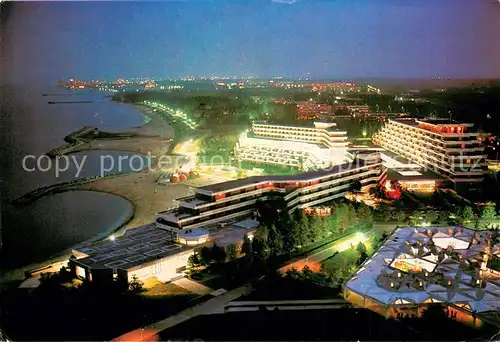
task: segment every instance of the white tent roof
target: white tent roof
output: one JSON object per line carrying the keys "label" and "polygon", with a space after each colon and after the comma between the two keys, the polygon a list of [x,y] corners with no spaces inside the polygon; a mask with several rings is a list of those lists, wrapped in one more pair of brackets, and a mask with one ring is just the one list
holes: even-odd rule
{"label": "white tent roof", "polygon": [[[352,279],[346,283],[346,287],[362,295],[367,295],[383,303],[387,304],[408,302],[421,303],[431,298],[452,303],[469,303],[472,309],[481,312],[500,309],[500,286],[484,279],[487,283],[485,289],[478,289],[471,284],[472,278],[469,274],[463,273],[458,262],[450,258],[438,262],[437,255],[427,255],[422,257],[414,256],[409,253],[412,244],[427,237],[425,228],[398,228],[385,242],[374,255]],[[394,282],[399,282],[397,276],[391,273],[398,272],[402,273],[402,281],[412,283],[411,279],[405,279],[405,269],[397,270],[393,268],[395,259],[408,264],[411,271],[411,265],[418,265],[426,270],[422,265],[433,265],[427,270],[431,274],[438,270],[453,282],[453,287],[446,287],[441,285],[428,283],[434,277],[421,278],[425,285],[420,288],[409,288],[403,285],[397,290],[388,286],[388,282],[378,283],[377,278],[385,271],[388,277],[394,277]],[[458,244],[463,243],[467,244],[468,249],[456,251],[467,259],[475,257],[478,253],[484,249],[485,245],[468,245],[474,232],[463,227],[463,232],[458,231],[452,227],[435,227],[429,229],[434,234],[432,239],[443,241],[447,239]],[[453,229],[454,237],[448,234],[449,228]]]}

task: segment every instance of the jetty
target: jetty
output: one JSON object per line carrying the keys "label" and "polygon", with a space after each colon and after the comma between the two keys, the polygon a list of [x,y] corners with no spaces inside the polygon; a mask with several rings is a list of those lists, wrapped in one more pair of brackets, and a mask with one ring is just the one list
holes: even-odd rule
{"label": "jetty", "polygon": [[69,153],[73,151],[78,147],[86,143],[93,138],[91,137],[97,135],[100,133],[97,127],[91,126],[85,126],[80,129],[66,136],[63,140],[68,143],[58,147],[57,147],[49,151],[46,155],[52,158],[63,155]]}
{"label": "jetty", "polygon": [[[67,104],[84,103],[93,103],[98,101],[87,100],[83,100],[85,101],[48,101],[48,104]],[[102,102],[104,102],[103,100]]]}
{"label": "jetty", "polygon": [[32,203],[38,199],[44,196],[51,195],[72,190],[77,188],[81,186],[95,181],[101,179],[109,178],[127,175],[127,173],[119,172],[101,176],[92,176],[59,183],[46,186],[40,187],[21,196],[11,201],[11,205],[26,205]]}
{"label": "jetty", "polygon": [[70,96],[83,95],[80,93],[66,93],[68,94],[62,93],[43,93],[42,96]]}
{"label": "jetty", "polygon": [[64,137],[65,144],[52,149],[46,155],[53,158],[77,151],[82,146],[95,140],[112,140],[125,139],[135,137],[151,137],[146,135],[142,135],[134,132],[125,132],[115,133],[100,131],[97,127],[91,126],[85,126],[80,129]]}

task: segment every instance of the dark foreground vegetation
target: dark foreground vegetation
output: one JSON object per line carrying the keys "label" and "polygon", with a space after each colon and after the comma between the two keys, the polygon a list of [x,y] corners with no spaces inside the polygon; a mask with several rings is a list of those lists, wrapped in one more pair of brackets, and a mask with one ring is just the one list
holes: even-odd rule
{"label": "dark foreground vegetation", "polygon": [[309,341],[317,340],[326,341],[431,341],[486,340],[494,333],[491,329],[479,330],[471,329],[444,316],[433,314],[439,309],[431,309],[431,313],[421,318],[408,319],[403,322],[397,320],[387,319],[366,309],[347,309],[319,310],[287,311],[274,310],[270,311],[234,312],[216,315],[199,316],[160,333],[160,340],[191,340],[198,339],[208,341]]}
{"label": "dark foreground vegetation", "polygon": [[33,340],[38,341],[52,340],[57,341],[79,340],[83,341],[104,340],[110,340],[139,327],[150,324],[182,310],[196,297],[183,292],[150,296],[146,292],[142,293],[139,284],[132,283],[129,291],[116,291],[112,289],[104,291],[93,288],[91,284],[86,283],[75,284],[68,272],[63,271],[58,275],[43,277],[40,287],[33,289],[16,289],[2,292],[0,296],[1,320],[2,327],[11,339],[19,341]]}

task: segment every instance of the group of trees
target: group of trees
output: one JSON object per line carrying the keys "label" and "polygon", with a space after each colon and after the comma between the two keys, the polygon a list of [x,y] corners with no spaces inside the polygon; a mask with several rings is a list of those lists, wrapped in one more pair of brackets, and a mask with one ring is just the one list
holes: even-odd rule
{"label": "group of trees", "polygon": [[207,266],[213,263],[221,264],[229,260],[236,260],[238,253],[237,247],[233,245],[230,245],[224,248],[214,243],[214,245],[210,247],[209,246],[205,246],[191,255],[188,260],[188,268],[193,269],[200,266]]}
{"label": "group of trees", "polygon": [[233,151],[236,141],[236,136],[218,135],[210,135],[200,138],[201,145],[199,153],[200,159],[217,157],[222,160],[212,160],[215,162],[229,162],[229,158]]}
{"label": "group of trees", "polygon": [[343,130],[347,131],[347,135],[351,138],[368,138],[372,137],[375,133],[379,131],[385,122],[371,118],[366,118],[358,117],[360,118],[338,119],[336,120],[338,127]]}
{"label": "group of trees", "polygon": [[296,106],[291,103],[278,104],[273,102],[267,102],[261,103],[255,100],[249,92],[240,90],[227,91],[208,92],[165,92],[151,91],[117,94],[113,99],[129,103],[140,103],[144,101],[152,101],[165,104],[172,108],[181,110],[187,113],[199,123],[201,129],[215,129],[220,126],[231,125],[239,125],[244,126],[249,124],[253,120],[261,120],[268,119],[275,122],[286,123],[290,123],[296,121]]}
{"label": "group of trees", "polygon": [[373,220],[372,214],[370,208],[362,204],[355,206],[349,203],[343,203],[331,208],[333,214],[325,217],[321,217],[313,215],[309,216],[304,215],[303,211],[297,210],[290,214],[286,211],[286,206],[278,200],[272,201],[259,202],[257,205],[257,216],[262,225],[255,237],[254,244],[261,245],[263,250],[268,250],[263,255],[276,255],[312,244],[330,236],[338,236],[348,232],[367,229],[371,228]]}
{"label": "group of trees", "polygon": [[428,225],[459,224],[465,226],[472,226],[477,229],[487,229],[496,228],[495,224],[500,218],[493,205],[487,205],[477,209],[470,205],[462,207],[456,207],[451,210],[416,210],[409,212],[402,210],[390,210],[382,208],[378,211],[379,216],[387,221],[394,221],[408,224],[412,226],[419,226],[424,224]]}

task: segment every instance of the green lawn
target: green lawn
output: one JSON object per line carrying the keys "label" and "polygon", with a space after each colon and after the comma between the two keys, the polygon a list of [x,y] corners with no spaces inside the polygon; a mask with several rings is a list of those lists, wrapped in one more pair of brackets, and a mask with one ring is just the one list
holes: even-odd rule
{"label": "green lawn", "polygon": [[344,267],[346,264],[354,262],[358,259],[359,255],[355,248],[342,252],[341,252],[330,258],[324,261],[323,264],[325,264],[325,268],[327,272],[330,272],[336,269]]}
{"label": "green lawn", "polygon": [[[358,260],[359,256],[359,252],[357,251],[355,247],[339,253],[330,258],[323,261],[323,264],[325,264],[325,268],[328,273],[336,269],[341,268],[350,263],[354,263]],[[367,251],[368,255],[371,255],[373,253],[373,249],[369,240],[365,244]]]}

